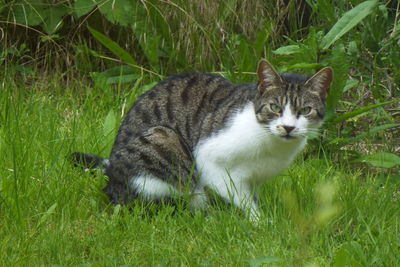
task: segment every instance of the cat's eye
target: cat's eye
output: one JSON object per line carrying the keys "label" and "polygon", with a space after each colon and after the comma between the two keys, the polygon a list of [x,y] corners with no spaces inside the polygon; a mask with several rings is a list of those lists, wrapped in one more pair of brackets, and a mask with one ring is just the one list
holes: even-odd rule
{"label": "cat's eye", "polygon": [[312,109],[311,107],[307,106],[308,107],[304,107],[299,110],[299,115],[307,115],[311,113]]}
{"label": "cat's eye", "polygon": [[282,109],[281,108],[281,107],[275,104],[270,104],[269,106],[271,110],[272,111],[276,113],[280,113]]}

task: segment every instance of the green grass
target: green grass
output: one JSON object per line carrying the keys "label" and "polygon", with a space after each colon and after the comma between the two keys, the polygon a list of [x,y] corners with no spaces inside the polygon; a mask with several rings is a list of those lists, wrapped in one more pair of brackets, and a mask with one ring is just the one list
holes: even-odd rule
{"label": "green grass", "polygon": [[[147,206],[139,202],[131,209],[111,206],[102,191],[107,179],[100,173],[91,175],[73,167],[66,158],[73,151],[82,151],[107,156],[115,133],[111,125],[120,123],[122,116],[146,85],[163,75],[191,71],[222,71],[231,81],[250,81],[257,61],[264,56],[282,70],[289,68],[312,72],[306,63],[326,64],[334,67],[337,86],[338,115],[366,106],[396,99],[400,96],[399,83],[399,6],[397,1],[379,2],[373,12],[326,51],[321,51],[320,40],[347,11],[363,1],[306,1],[311,8],[310,22],[301,22],[304,14],[292,0],[286,9],[281,2],[251,1],[170,1],[138,1],[146,6],[145,13],[137,13],[146,23],[133,28],[119,25],[125,18],[132,19],[132,13],[125,1],[106,1],[102,10],[88,13],[82,19],[60,16],[62,30],[50,35],[41,23],[26,21],[32,28],[14,24],[38,16],[51,1],[10,1],[0,12],[1,23],[4,27],[3,49],[0,56],[0,110],[0,266],[260,266],[264,263],[268,266],[400,266],[400,184],[398,168],[380,169],[349,161],[377,151],[398,153],[398,127],[357,138],[372,129],[399,122],[398,103],[327,127],[323,150],[315,145],[307,151],[306,161],[300,156],[293,165],[279,177],[263,186],[260,201],[264,216],[258,226],[253,225],[238,211],[220,202],[206,212],[194,214],[182,208]],[[142,69],[134,69],[137,76],[129,80],[113,67],[121,65],[118,58],[87,33],[86,27],[91,25],[132,55]],[[298,54],[280,55],[275,49],[296,45],[303,49]],[[337,143],[325,144],[336,138],[358,140],[339,150]],[[129,16],[113,17],[118,21],[108,20],[107,13],[124,9]],[[26,7],[17,21],[9,9],[18,11],[22,5]],[[72,11],[53,1],[51,7],[68,13]],[[356,82],[340,97],[341,87],[347,82]],[[107,84],[104,78],[112,78],[114,85]],[[42,16],[54,22],[55,16]]]}
{"label": "green grass", "polygon": [[82,151],[108,155],[104,148],[103,123],[111,108],[119,115],[126,97],[122,93],[113,95],[76,80],[68,88],[64,88],[61,77],[55,76],[48,79],[39,80],[31,85],[17,84],[4,77],[0,90],[0,226],[0,266],[202,266],[259,266],[263,262],[272,262],[277,266],[395,266],[400,264],[400,200],[398,185],[394,181],[373,175],[333,162],[321,155],[312,155],[306,161],[299,157],[294,165],[283,174],[263,187],[260,201],[265,214],[259,225],[253,225],[236,210],[224,205],[217,205],[208,211],[193,214],[185,209],[169,207],[158,208],[138,203],[131,209],[111,206],[101,190],[107,179],[100,174],[94,176],[76,169],[68,162],[67,157],[71,151]]}

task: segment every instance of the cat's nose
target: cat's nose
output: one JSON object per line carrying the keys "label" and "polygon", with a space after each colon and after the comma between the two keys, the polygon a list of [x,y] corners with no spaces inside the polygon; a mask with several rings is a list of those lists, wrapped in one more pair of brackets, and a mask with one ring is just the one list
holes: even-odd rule
{"label": "cat's nose", "polygon": [[288,134],[294,129],[296,128],[292,126],[283,125],[282,127],[286,130],[287,134]]}

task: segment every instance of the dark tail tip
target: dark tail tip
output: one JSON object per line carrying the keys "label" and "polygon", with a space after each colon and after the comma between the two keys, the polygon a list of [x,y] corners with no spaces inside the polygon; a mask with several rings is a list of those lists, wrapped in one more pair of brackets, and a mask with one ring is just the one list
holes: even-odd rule
{"label": "dark tail tip", "polygon": [[108,160],[99,156],[91,154],[88,154],[80,152],[73,152],[70,156],[72,163],[77,167],[82,167],[86,169],[90,169],[103,167],[106,165]]}

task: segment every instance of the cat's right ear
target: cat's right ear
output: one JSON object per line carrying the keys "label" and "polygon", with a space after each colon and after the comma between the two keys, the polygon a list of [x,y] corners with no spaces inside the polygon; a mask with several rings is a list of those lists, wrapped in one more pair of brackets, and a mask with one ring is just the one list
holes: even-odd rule
{"label": "cat's right ear", "polygon": [[269,62],[265,60],[261,60],[258,65],[257,71],[258,77],[258,89],[260,93],[264,93],[265,91],[280,87],[282,83],[282,79],[280,75],[278,74],[274,68]]}

